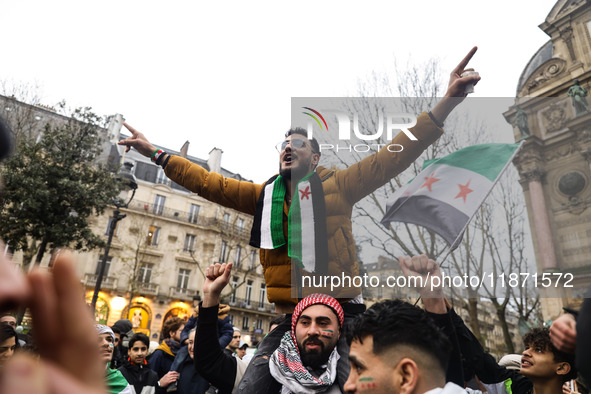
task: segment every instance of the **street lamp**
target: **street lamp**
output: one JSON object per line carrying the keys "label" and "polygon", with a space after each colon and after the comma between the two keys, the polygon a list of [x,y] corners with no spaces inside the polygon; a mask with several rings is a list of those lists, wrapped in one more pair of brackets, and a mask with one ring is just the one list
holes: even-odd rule
{"label": "street lamp", "polygon": [[[95,311],[98,294],[100,291],[112,240],[118,222],[127,216],[120,212],[120,208],[127,208],[133,198],[138,187],[135,176],[133,175],[131,171],[133,164],[129,162],[125,162],[122,169],[119,172],[117,176],[118,180],[122,183],[123,187],[118,197],[113,199],[113,204],[117,207],[114,211],[112,219],[109,226],[108,239],[102,259],[99,264],[99,273],[96,282],[92,299],[90,306],[92,311]],[[132,196],[128,198],[130,191]]]}

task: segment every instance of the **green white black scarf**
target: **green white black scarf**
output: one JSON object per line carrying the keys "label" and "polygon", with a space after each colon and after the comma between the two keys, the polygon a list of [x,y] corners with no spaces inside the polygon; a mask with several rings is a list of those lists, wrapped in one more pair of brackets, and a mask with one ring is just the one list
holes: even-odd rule
{"label": "green white black scarf", "polygon": [[[326,275],[328,258],[327,247],[326,214],[324,194],[321,181],[316,172],[311,172],[298,182],[294,191],[288,219],[289,235],[287,240],[289,257],[301,267],[308,272]],[[286,241],[283,231],[283,206],[287,187],[285,181],[279,174],[266,182],[258,199],[251,235],[250,245],[256,247],[264,249],[275,249],[285,245]]]}

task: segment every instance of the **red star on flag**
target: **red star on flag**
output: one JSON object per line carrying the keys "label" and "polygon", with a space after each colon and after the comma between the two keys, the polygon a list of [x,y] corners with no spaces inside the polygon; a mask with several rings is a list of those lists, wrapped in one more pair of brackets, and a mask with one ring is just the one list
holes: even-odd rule
{"label": "red star on flag", "polygon": [[431,187],[433,183],[434,183],[440,180],[440,179],[434,177],[434,171],[429,177],[425,178],[425,183],[418,189],[425,187],[427,187],[430,192],[432,191]]}
{"label": "red star on flag", "polygon": [[303,200],[304,198],[304,197],[309,200],[310,194],[311,194],[310,187],[311,186],[307,186],[304,190],[299,189],[299,190],[301,194],[301,198],[299,199]]}
{"label": "red star on flag", "polygon": [[460,191],[456,197],[454,198],[463,198],[464,202],[466,202],[467,195],[472,192],[474,191],[468,187],[471,181],[471,179],[464,185],[458,184]]}

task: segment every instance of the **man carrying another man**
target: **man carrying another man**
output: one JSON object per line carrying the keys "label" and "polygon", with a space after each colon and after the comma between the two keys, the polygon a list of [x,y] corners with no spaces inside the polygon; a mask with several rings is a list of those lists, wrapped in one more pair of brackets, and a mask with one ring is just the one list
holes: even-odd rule
{"label": "man carrying another man", "polygon": [[[313,221],[321,242],[326,242],[326,246],[316,249],[325,252],[327,256],[315,256],[313,273],[354,276],[359,272],[352,232],[351,215],[353,205],[411,165],[425,149],[440,137],[444,121],[452,110],[466,97],[466,86],[477,83],[480,78],[477,73],[461,77],[476,50],[475,46],[451,73],[448,89],[444,97],[431,111],[418,116],[416,126],[410,130],[418,139],[414,141],[402,132],[390,143],[404,146],[404,151],[396,153],[390,152],[387,147],[344,170],[332,170],[318,165],[321,154],[317,140],[308,138],[305,130],[297,128],[290,130],[280,148],[279,173],[264,184],[256,184],[225,178],[187,160],[155,148],[143,135],[125,123],[133,136],[118,142],[128,148],[132,147],[164,168],[166,175],[177,183],[213,202],[255,216],[254,224],[251,233],[251,245],[259,247],[269,301],[275,303],[276,312],[291,314],[299,300],[291,295],[293,288],[298,287],[303,296],[319,290],[303,289],[293,280],[289,244],[291,231],[288,224],[293,217],[292,200],[297,201],[301,198],[299,184],[304,181],[310,183],[310,193],[306,192],[306,199],[311,198],[319,217],[326,218]],[[262,376],[269,376],[269,368],[265,362],[276,349],[284,334],[290,327],[290,316],[261,342],[241,388],[241,392],[265,392],[254,383]],[[365,310],[361,296],[361,288],[336,288],[334,293],[348,315],[353,316]],[[339,380],[342,387],[348,373],[348,364],[344,358],[340,363]],[[342,340],[339,346],[343,354],[347,353],[346,343]]]}
{"label": "man carrying another man", "polygon": [[[343,310],[337,300],[327,295],[314,294],[305,298],[297,304],[291,319],[291,329],[284,334],[279,345],[268,362],[273,379],[271,385],[261,388],[268,392],[297,393],[320,391],[328,393],[340,393],[336,378],[337,360],[343,355],[339,355],[336,346],[339,339],[344,318]],[[220,294],[229,281],[232,264],[212,265],[207,270],[203,291],[204,295],[200,310],[200,319],[196,336],[195,366],[202,376],[209,381],[223,393],[230,393],[239,382],[246,367],[242,360],[224,353],[215,339],[215,331]],[[261,387],[255,382],[257,389]]]}

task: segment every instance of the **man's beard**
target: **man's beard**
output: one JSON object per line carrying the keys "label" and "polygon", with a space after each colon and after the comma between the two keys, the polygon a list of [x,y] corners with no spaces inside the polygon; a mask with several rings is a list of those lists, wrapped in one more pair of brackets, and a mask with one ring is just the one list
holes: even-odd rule
{"label": "man's beard", "polygon": [[297,183],[301,179],[308,174],[308,170],[309,166],[302,163],[296,167],[288,168],[286,169],[281,167],[281,162],[280,164],[279,173],[283,178],[291,180]]}
{"label": "man's beard", "polygon": [[[299,345],[302,364],[306,367],[313,369],[318,369],[323,365],[327,364],[329,357],[335,347],[331,347],[330,349],[326,348],[324,343],[317,337],[310,337],[303,341],[302,346]],[[313,351],[307,351],[305,345],[309,343],[313,343],[319,345],[321,348]]]}

